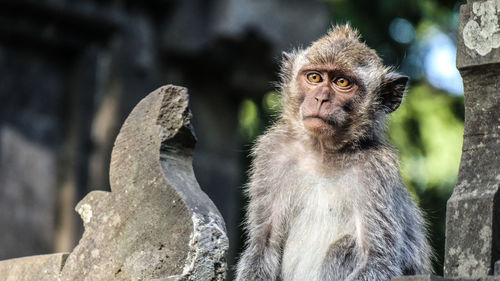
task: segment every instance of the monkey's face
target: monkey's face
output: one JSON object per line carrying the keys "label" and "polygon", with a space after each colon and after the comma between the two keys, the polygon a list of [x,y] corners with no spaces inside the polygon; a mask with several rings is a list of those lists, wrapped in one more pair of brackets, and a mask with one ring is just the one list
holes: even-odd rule
{"label": "monkey's face", "polygon": [[282,117],[289,121],[295,131],[313,136],[323,143],[329,143],[331,147],[339,148],[345,144],[369,139],[383,130],[383,119],[385,115],[395,110],[401,102],[408,78],[399,74],[384,66],[375,51],[371,49],[362,42],[356,32],[346,25],[334,28],[328,34],[316,41],[308,49],[283,54],[282,76],[283,108]]}
{"label": "monkey's face", "polygon": [[350,121],[349,117],[359,93],[359,79],[354,73],[338,68],[333,65],[306,65],[299,70],[297,80],[300,93],[301,92],[303,100],[300,107],[299,114],[306,129],[315,135],[324,135],[329,136],[341,133]]}

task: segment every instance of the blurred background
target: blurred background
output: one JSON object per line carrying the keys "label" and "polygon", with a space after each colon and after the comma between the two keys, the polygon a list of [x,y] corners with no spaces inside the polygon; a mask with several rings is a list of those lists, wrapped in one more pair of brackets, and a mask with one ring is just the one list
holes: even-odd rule
{"label": "blurred background", "polygon": [[305,46],[325,33],[332,24],[349,22],[360,31],[367,44],[376,50],[383,60],[411,77],[410,87],[403,104],[388,120],[388,137],[400,152],[402,174],[407,187],[424,211],[429,224],[430,238],[436,253],[435,273],[442,273],[444,238],[445,204],[453,189],[460,159],[464,118],[462,81],[455,65],[459,2],[452,0],[433,1],[429,0],[325,0],[321,1],[277,0],[130,0],[0,0],[0,259],[71,250],[77,244],[83,230],[81,220],[73,210],[76,203],[91,190],[109,190],[108,172],[111,148],[121,124],[138,101],[161,85],[172,83],[189,88],[195,128],[198,139],[194,162],[196,175],[202,189],[210,196],[225,218],[231,245],[228,261],[232,267],[245,235],[240,228],[246,202],[241,192],[250,160],[248,156],[252,141],[265,130],[279,110],[279,95],[271,83],[276,81],[281,51],[298,46]]}

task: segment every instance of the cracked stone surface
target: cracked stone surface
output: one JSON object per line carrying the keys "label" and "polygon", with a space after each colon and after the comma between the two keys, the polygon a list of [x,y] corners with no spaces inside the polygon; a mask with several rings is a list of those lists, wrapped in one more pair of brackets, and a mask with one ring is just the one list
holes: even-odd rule
{"label": "cracked stone surface", "polygon": [[[188,97],[186,88],[169,85],[160,88],[150,94],[137,105],[124,123],[115,143],[111,158],[110,179],[112,192],[92,191],[75,207],[84,222],[85,231],[77,247],[69,254],[58,254],[9,260],[0,262],[0,280],[62,280],[66,281],[81,280],[103,281],[116,280],[154,280],[158,281],[189,280],[224,280],[226,272],[225,256],[228,246],[224,222],[216,207],[198,185],[192,167],[192,159],[195,137],[190,123],[191,114],[188,108]],[[43,268],[49,279],[39,278]]]}

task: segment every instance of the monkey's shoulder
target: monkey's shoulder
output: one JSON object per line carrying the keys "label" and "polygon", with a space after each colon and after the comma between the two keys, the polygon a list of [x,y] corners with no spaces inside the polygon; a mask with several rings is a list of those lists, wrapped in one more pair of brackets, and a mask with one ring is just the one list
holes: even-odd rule
{"label": "monkey's shoulder", "polygon": [[379,144],[368,149],[356,151],[357,152],[342,155],[342,161],[347,168],[349,166],[357,168],[362,172],[368,174],[386,174],[389,176],[399,176],[399,161],[395,150],[390,145],[384,144]]}
{"label": "monkey's shoulder", "polygon": [[303,155],[305,152],[303,148],[299,145],[297,145],[297,141],[294,135],[288,131],[283,129],[282,126],[275,125],[267,130],[267,132],[259,137],[254,145],[252,150],[252,154],[255,160],[259,160],[261,158],[268,160],[268,161],[290,159],[292,155]]}

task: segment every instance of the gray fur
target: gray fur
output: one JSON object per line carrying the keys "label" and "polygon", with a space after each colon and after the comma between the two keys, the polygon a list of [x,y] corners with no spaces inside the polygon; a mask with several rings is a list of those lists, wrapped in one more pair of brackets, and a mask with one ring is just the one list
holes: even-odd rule
{"label": "gray fur", "polygon": [[[422,215],[404,186],[399,175],[397,158],[393,150],[382,137],[385,113],[378,94],[390,70],[378,64],[378,57],[359,40],[359,36],[348,27],[338,27],[334,31],[304,51],[299,50],[287,55],[282,70],[283,111],[279,119],[257,142],[253,150],[254,159],[246,192],[250,200],[248,208],[246,225],[249,239],[237,266],[237,281],[305,281],[387,281],[396,276],[428,273],[430,252],[425,235],[425,227]],[[323,61],[334,60],[339,61],[340,54],[333,48],[339,39],[344,46],[351,40],[367,60],[359,59],[354,64],[344,57],[344,65],[358,71],[363,67],[371,72],[363,74],[360,97],[356,102],[350,129],[337,143],[326,148],[314,137],[307,133],[298,117],[300,101],[294,82],[298,69],[309,62],[310,49],[318,51],[328,47],[328,55],[318,56]]]}

